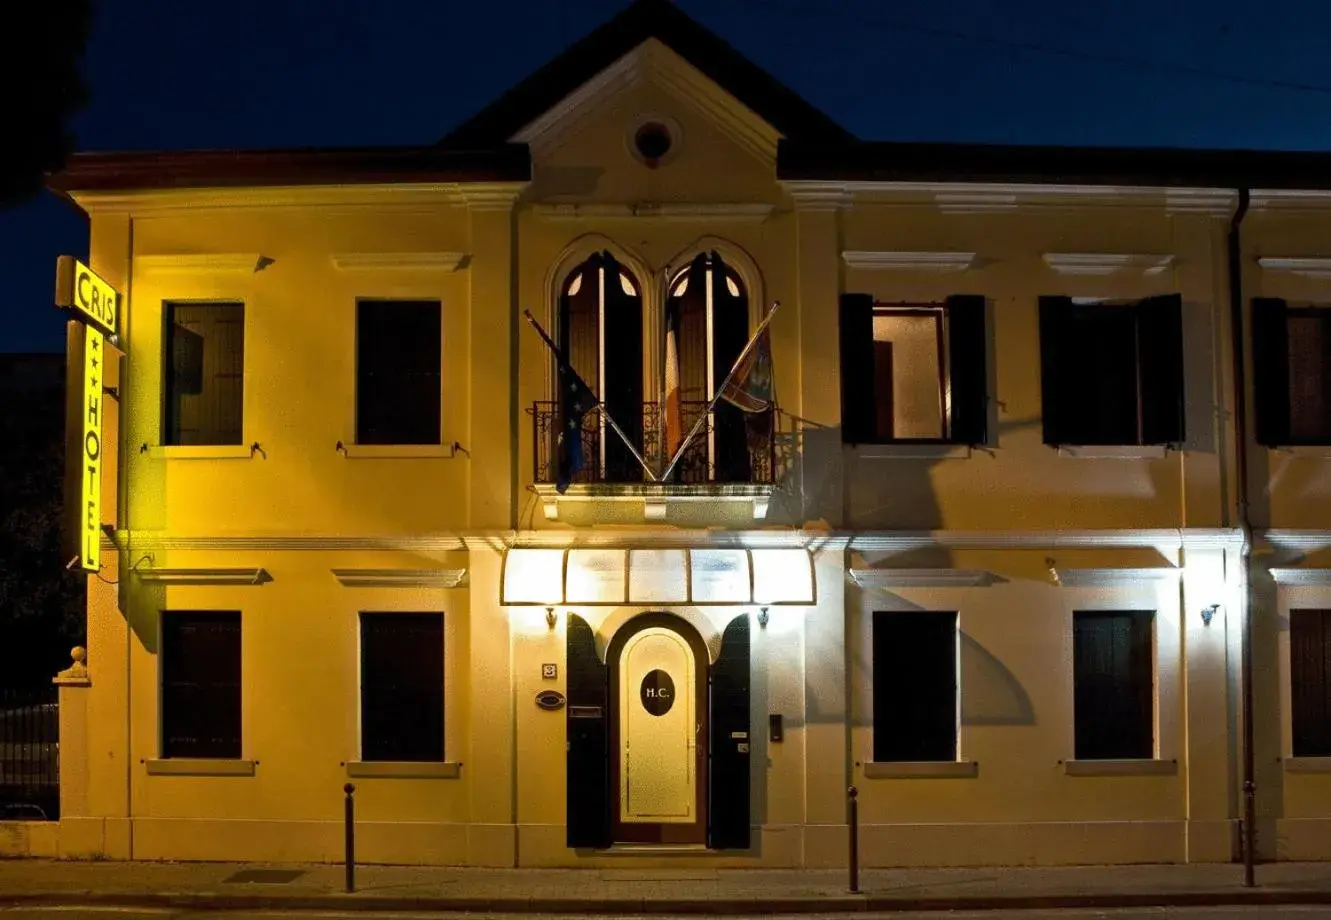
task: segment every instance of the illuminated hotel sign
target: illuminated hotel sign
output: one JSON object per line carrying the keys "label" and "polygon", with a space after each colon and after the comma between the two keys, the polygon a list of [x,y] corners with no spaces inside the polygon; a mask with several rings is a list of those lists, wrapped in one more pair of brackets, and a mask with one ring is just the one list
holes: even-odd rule
{"label": "illuminated hotel sign", "polygon": [[59,256],[57,261],[56,306],[64,308],[72,308],[80,319],[99,329],[103,334],[113,338],[117,335],[119,314],[119,295],[115,288],[97,275],[87,266],[72,256]]}
{"label": "illuminated hotel sign", "polygon": [[115,288],[91,271],[86,265],[70,256],[60,256],[57,265],[56,305],[73,312],[67,330],[66,417],[66,514],[67,554],[77,558],[80,568],[91,573],[100,570],[102,434],[104,378],[108,357],[105,336],[116,336],[119,314],[119,295]]}

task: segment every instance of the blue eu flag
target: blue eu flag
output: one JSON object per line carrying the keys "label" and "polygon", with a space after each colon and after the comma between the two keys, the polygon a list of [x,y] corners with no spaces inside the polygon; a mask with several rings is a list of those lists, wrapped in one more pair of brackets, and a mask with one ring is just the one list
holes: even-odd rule
{"label": "blue eu flag", "polygon": [[600,402],[562,354],[558,354],[558,364],[561,428],[558,439],[558,452],[556,488],[561,495],[565,492],[573,478],[584,467],[583,435],[582,428],[585,415],[597,407]]}

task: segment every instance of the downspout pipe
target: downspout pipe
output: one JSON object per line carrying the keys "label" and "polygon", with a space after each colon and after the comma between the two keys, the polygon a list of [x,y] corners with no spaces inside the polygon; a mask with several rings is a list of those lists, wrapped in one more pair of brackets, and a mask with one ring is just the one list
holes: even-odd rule
{"label": "downspout pipe", "polygon": [[1239,187],[1237,206],[1231,221],[1228,236],[1228,271],[1233,359],[1235,456],[1237,522],[1242,538],[1239,565],[1239,598],[1242,620],[1241,647],[1241,682],[1243,781],[1242,790],[1243,812],[1241,833],[1245,888],[1254,886],[1256,804],[1252,648],[1252,626],[1253,596],[1250,572],[1253,540],[1249,504],[1247,408],[1241,226],[1250,204],[1250,189]]}

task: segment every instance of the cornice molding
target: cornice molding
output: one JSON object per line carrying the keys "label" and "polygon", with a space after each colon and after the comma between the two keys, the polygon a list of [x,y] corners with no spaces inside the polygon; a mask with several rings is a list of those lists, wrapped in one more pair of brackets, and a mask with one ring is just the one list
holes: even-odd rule
{"label": "cornice molding", "polygon": [[1263,271],[1278,273],[1288,273],[1318,279],[1331,278],[1331,257],[1293,257],[1261,256],[1256,260]]}
{"label": "cornice molding", "polygon": [[[461,183],[423,183],[383,184],[352,185],[150,190],[134,192],[100,192],[78,193],[78,205],[89,213],[112,213],[129,212],[134,214],[193,212],[203,209],[297,208],[374,208],[401,209],[413,211],[466,204],[461,191],[473,185]],[[475,183],[483,188],[490,183]]]}
{"label": "cornice molding", "polygon": [[265,569],[261,568],[171,568],[135,570],[134,574],[141,582],[173,585],[233,585],[252,586],[264,584],[272,581],[272,577]]}
{"label": "cornice molding", "polygon": [[136,273],[146,275],[183,276],[224,275],[252,275],[267,267],[263,256],[258,253],[205,253],[193,254],[141,255],[133,258],[133,268]]}
{"label": "cornice molding", "polygon": [[429,252],[397,253],[378,252],[374,253],[337,253],[330,257],[335,268],[341,271],[397,271],[402,270],[452,272],[457,271],[468,257],[465,253],[451,252]]}
{"label": "cornice molding", "polygon": [[1161,583],[1180,580],[1183,569],[1168,567],[1136,568],[1062,568],[1054,566],[1059,583],[1064,587],[1108,587],[1155,586]]}
{"label": "cornice molding", "polygon": [[450,588],[465,586],[467,582],[467,569],[332,569],[332,574],[344,587],[359,588],[403,587]]}
{"label": "cornice molding", "polygon": [[1310,210],[1314,211],[1331,210],[1331,190],[1269,189],[1252,189],[1250,193],[1250,209],[1256,211],[1301,210]]}
{"label": "cornice molding", "polygon": [[933,273],[962,273],[974,267],[977,253],[939,252],[848,251],[842,251],[842,257],[848,268],[864,270],[909,270]]}
{"label": "cornice molding", "polygon": [[1235,207],[1236,195],[1232,190],[1116,186],[1056,185],[1011,183],[915,182],[886,182],[807,180],[782,180],[781,184],[797,203],[807,199],[811,205],[842,208],[862,204],[902,205],[931,207],[950,214],[1011,212],[1027,208],[1108,207],[1130,207],[1162,210],[1169,215],[1229,216]]}
{"label": "cornice molding", "polygon": [[1315,551],[1331,547],[1331,530],[1295,529],[1269,529],[1255,532],[1255,541],[1260,541],[1279,549],[1293,551]]}
{"label": "cornice molding", "polygon": [[994,575],[986,570],[946,569],[880,569],[850,568],[848,572],[850,579],[858,586],[865,589],[934,587],[984,587],[994,583]]}
{"label": "cornice molding", "polygon": [[1047,266],[1058,274],[1068,276],[1088,276],[1133,275],[1153,276],[1162,274],[1174,264],[1176,257],[1171,254],[1068,253],[1044,253],[1042,257]]}
{"label": "cornice molding", "polygon": [[531,206],[531,211],[538,217],[548,220],[570,221],[583,220],[629,220],[658,219],[668,221],[687,221],[693,223],[701,221],[760,223],[768,219],[774,210],[774,205],[759,203],[672,203],[639,202],[633,203],[570,204],[556,203],[539,203]]}
{"label": "cornice molding", "polygon": [[1272,568],[1268,570],[1274,581],[1279,585],[1293,587],[1322,587],[1331,586],[1331,569],[1325,568],[1311,568],[1285,567],[1283,568]]}
{"label": "cornice molding", "polygon": [[504,183],[477,183],[458,186],[458,197],[472,211],[510,211],[530,183],[524,182],[508,182]]}

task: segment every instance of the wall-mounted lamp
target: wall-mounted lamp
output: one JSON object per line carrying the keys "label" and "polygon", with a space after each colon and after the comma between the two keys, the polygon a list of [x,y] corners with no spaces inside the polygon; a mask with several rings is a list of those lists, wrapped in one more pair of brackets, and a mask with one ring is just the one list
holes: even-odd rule
{"label": "wall-mounted lamp", "polygon": [[1061,586],[1061,579],[1056,567],[1056,561],[1051,557],[1047,557],[1045,561],[1051,581],[1054,586]]}
{"label": "wall-mounted lamp", "polygon": [[1220,604],[1211,604],[1201,609],[1201,617],[1204,625],[1209,627],[1215,615],[1220,609]]}
{"label": "wall-mounted lamp", "polygon": [[557,617],[554,608],[551,606],[546,608],[546,612],[545,619],[547,624],[550,629],[555,629],[557,622]]}
{"label": "wall-mounted lamp", "polygon": [[762,607],[757,617],[757,621],[761,629],[762,628],[766,628],[769,622],[770,617],[769,616],[768,607]]}

